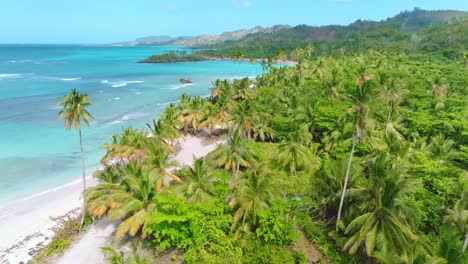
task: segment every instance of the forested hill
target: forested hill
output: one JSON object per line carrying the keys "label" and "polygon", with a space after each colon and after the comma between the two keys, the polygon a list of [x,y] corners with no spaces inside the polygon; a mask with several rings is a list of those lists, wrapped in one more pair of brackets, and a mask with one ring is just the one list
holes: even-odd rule
{"label": "forested hill", "polygon": [[216,48],[220,50],[206,52],[210,55],[226,57],[235,52],[241,52],[244,57],[263,58],[271,56],[279,51],[285,52],[288,57],[293,58],[295,49],[311,44],[315,47],[315,54],[328,54],[332,53],[365,51],[369,49],[386,50],[434,52],[440,52],[443,56],[451,58],[456,57],[468,49],[468,12],[458,11],[428,11],[417,9],[403,12],[395,16],[379,22],[359,20],[347,26],[330,25],[326,26],[315,26],[301,25],[268,33],[262,32],[251,34],[239,40],[229,40],[216,45],[201,45],[200,48]]}

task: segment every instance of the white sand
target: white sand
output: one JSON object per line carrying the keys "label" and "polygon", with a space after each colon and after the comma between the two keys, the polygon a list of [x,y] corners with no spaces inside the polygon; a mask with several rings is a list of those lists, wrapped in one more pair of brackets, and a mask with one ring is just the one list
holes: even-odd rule
{"label": "white sand", "polygon": [[[62,218],[67,215],[75,216],[79,214],[82,203],[81,190],[82,192],[82,179],[78,179],[71,183],[39,194],[28,198],[12,202],[0,208],[0,263],[14,263],[27,262],[36,251],[42,248],[49,243],[51,238],[55,234],[51,229],[61,221],[56,218]],[[98,182],[94,179],[89,177],[87,181],[88,186],[93,186]]]}
{"label": "white sand", "polygon": [[[14,264],[30,260],[34,254],[49,243],[54,234],[52,229],[60,222],[55,218],[60,218],[69,214],[74,215],[79,214],[82,203],[81,191],[83,186],[79,177],[75,182],[62,186],[23,200],[15,201],[0,208],[0,264]],[[100,222],[91,227],[66,253],[58,263],[101,263],[102,255],[99,247],[104,246],[106,239],[115,229],[115,223]],[[213,141],[208,144],[204,144],[203,139],[188,135],[184,140],[180,141],[180,150],[173,158],[181,165],[192,165],[194,156],[201,157],[214,150],[221,141]],[[96,180],[88,177],[87,184],[91,186],[98,184]],[[88,256],[97,261],[89,262]]]}
{"label": "white sand", "polygon": [[[56,263],[61,264],[75,264],[87,263],[100,264],[105,262],[100,248],[108,245],[108,238],[113,232],[119,222],[109,222],[103,219],[94,224],[74,243]],[[192,165],[194,157],[198,158],[206,155],[217,147],[218,144],[223,144],[224,142],[219,140],[210,142],[206,144],[203,139],[189,135],[184,140],[180,141],[180,150],[172,157],[181,165]]]}

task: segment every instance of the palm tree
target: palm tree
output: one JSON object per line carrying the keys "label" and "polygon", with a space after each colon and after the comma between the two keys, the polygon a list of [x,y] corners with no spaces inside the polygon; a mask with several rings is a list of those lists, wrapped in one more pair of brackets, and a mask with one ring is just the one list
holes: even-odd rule
{"label": "palm tree", "polygon": [[250,138],[251,136],[252,129],[254,125],[258,120],[258,115],[257,117],[256,112],[254,109],[252,101],[241,101],[236,104],[230,118],[232,123],[234,127],[240,130],[242,136],[246,138]]}
{"label": "palm tree", "polygon": [[430,143],[427,147],[427,152],[429,157],[437,160],[441,163],[445,163],[450,162],[458,156],[458,153],[455,146],[455,142],[451,139],[447,139],[441,132],[439,135],[432,137]]}
{"label": "palm tree", "polygon": [[467,203],[468,205],[466,194],[462,194],[462,197],[456,202],[454,207],[452,211],[452,209],[448,210],[448,214],[444,219],[445,222],[457,226],[464,236],[464,241],[462,247],[462,251],[465,252],[468,245],[468,214]]}
{"label": "palm tree", "polygon": [[199,203],[205,201],[214,194],[214,184],[216,181],[216,177],[209,173],[206,168],[204,164],[203,159],[200,158],[195,160],[193,167],[189,167],[189,170],[187,174],[183,174],[185,175],[184,182],[180,189],[185,195],[188,199],[189,202]]}
{"label": "palm tree", "polygon": [[356,252],[362,244],[365,244],[367,255],[371,256],[376,248],[380,251],[389,252],[396,250],[418,238],[413,232],[407,220],[411,213],[412,209],[405,204],[409,195],[416,191],[419,183],[405,177],[406,168],[399,163],[394,164],[387,153],[383,152],[375,155],[375,157],[369,160],[365,170],[368,175],[369,189],[367,193],[369,197],[363,199],[365,206],[365,213],[355,218],[346,228],[345,233],[352,235],[343,247],[353,254]]}
{"label": "palm tree", "polygon": [[381,85],[381,97],[386,101],[387,109],[388,107],[387,123],[391,122],[391,117],[392,113],[398,111],[398,106],[402,103],[404,94],[410,92],[406,89],[404,89],[405,85],[402,80],[396,78],[386,79],[386,77],[382,78],[382,73],[379,74]]}
{"label": "palm tree", "polygon": [[303,143],[294,139],[284,140],[284,141],[280,143],[276,157],[281,164],[285,167],[289,168],[289,173],[292,175],[296,175],[296,171],[309,167],[312,167],[316,164],[317,160],[314,156],[312,150],[310,149]]}
{"label": "palm tree", "polygon": [[[154,211],[155,207],[153,200],[158,193],[158,188],[160,179],[147,171],[142,170],[141,166],[134,164],[129,164],[130,168],[125,170],[126,174],[121,183],[102,183],[85,191],[87,199],[88,211],[95,217],[100,218],[105,215],[111,220],[118,219],[124,219],[117,228],[116,237],[119,238],[127,233],[131,236],[135,236],[145,225],[149,218],[149,213]],[[143,232],[141,236],[146,236]]]}
{"label": "palm tree", "polygon": [[297,110],[297,112],[295,116],[295,119],[299,122],[303,124],[307,124],[308,130],[313,136],[315,132],[316,123],[316,119],[319,115],[319,111],[320,103],[318,100],[314,100],[304,106],[300,106]]}
{"label": "palm tree", "polygon": [[247,78],[243,78],[239,80],[234,80],[233,85],[234,90],[232,96],[233,99],[237,101],[246,100],[252,99],[254,91],[251,87],[251,83],[249,79]]}
{"label": "palm tree", "polygon": [[157,185],[157,191],[159,192],[163,186],[169,185],[173,181],[181,183],[182,181],[178,176],[173,173],[169,172],[169,170],[172,166],[176,165],[176,162],[169,162],[169,158],[170,154],[164,148],[157,144],[151,144],[147,146],[147,152],[145,156],[144,161],[143,167],[155,181]]}
{"label": "palm tree", "polygon": [[258,140],[260,140],[264,142],[268,140],[272,141],[275,137],[275,131],[271,128],[266,120],[262,120],[253,124],[252,131],[253,137]]}
{"label": "palm tree", "polygon": [[[323,162],[322,168],[312,180],[312,191],[317,199],[324,215],[328,218],[332,218],[336,216],[336,208],[339,203],[343,182],[344,175],[346,174],[348,160],[345,157],[340,160],[334,160],[328,157],[325,158]],[[354,196],[354,190],[357,184],[356,178],[357,179],[361,172],[360,168],[354,164],[351,168],[348,185],[349,191],[351,198]],[[352,210],[357,211],[359,210],[354,206]],[[352,209],[348,208],[348,212]],[[351,205],[356,205],[354,202]]]}
{"label": "palm tree", "polygon": [[121,181],[121,175],[117,168],[113,166],[105,166],[104,169],[96,171],[93,176],[103,182],[112,183],[117,183]]}
{"label": "palm tree", "polygon": [[216,149],[215,155],[217,158],[217,166],[223,167],[227,170],[230,169],[233,173],[235,170],[236,179],[238,176],[241,165],[243,167],[252,168],[252,162],[254,157],[254,153],[246,146],[246,142],[240,135],[239,131],[235,130],[233,134],[229,137],[227,146]]}
{"label": "palm tree", "polygon": [[114,135],[112,138],[112,142],[101,146],[108,150],[101,161],[104,165],[123,164],[130,162],[140,162],[145,154],[145,149],[148,142],[148,137],[143,129],[134,129],[130,127],[123,130],[122,135]]}
{"label": "palm tree", "polygon": [[213,104],[209,102],[205,104],[204,109],[204,114],[202,118],[203,121],[201,122],[199,127],[202,128],[206,128],[210,134],[211,134],[216,127],[217,125],[221,123],[218,118],[220,117],[219,114],[219,109],[217,104]]}
{"label": "palm tree", "polygon": [[327,97],[331,104],[332,103],[340,99],[341,98],[340,93],[342,82],[339,75],[339,69],[338,67],[334,67],[320,78],[322,87],[326,89],[322,92]]}
{"label": "palm tree", "polygon": [[258,224],[258,217],[260,213],[266,209],[272,204],[274,197],[272,185],[272,180],[264,173],[265,169],[260,169],[252,171],[235,181],[233,187],[234,193],[227,198],[230,206],[236,209],[234,216],[232,227],[233,228],[241,221],[241,226],[237,231],[246,231],[257,226]]}
{"label": "palm tree", "polygon": [[359,139],[363,137],[367,127],[372,124],[372,120],[370,117],[371,113],[369,105],[373,91],[373,87],[370,81],[374,76],[366,71],[368,70],[362,65],[358,69],[358,77],[354,91],[350,94],[353,104],[346,112],[346,114],[351,114],[353,119],[353,128],[354,126],[352,145],[348,162],[348,168],[345,176],[345,180],[338,210],[336,226],[336,231],[338,231],[338,227],[341,217],[346,190],[349,177],[349,173],[355,148],[356,145]]}
{"label": "palm tree", "polygon": [[101,250],[109,264],[147,264],[150,262],[149,261],[141,256],[141,252],[139,252],[138,247],[139,247],[138,243],[133,243],[132,246],[132,250],[131,255],[126,257],[124,252],[120,251],[118,252],[114,249],[110,247],[101,247]]}
{"label": "palm tree", "polygon": [[[81,120],[89,126],[89,119],[94,117],[87,111],[87,107],[94,105],[94,103],[88,101],[88,95],[79,93],[76,89],[71,89],[70,94],[63,96],[63,101],[57,103],[58,106],[63,106],[63,109],[59,112],[58,117],[64,119],[65,124],[65,128],[69,131],[73,125],[77,129],[79,134],[80,148],[82,167],[83,191],[86,190],[86,176],[85,161],[84,156],[82,135],[81,126]],[[85,215],[86,207],[86,202],[84,197],[81,221],[80,228],[83,224]]]}
{"label": "palm tree", "polygon": [[439,110],[444,108],[445,106],[444,102],[445,102],[447,95],[448,86],[447,81],[439,76],[436,76],[433,80],[429,80],[430,84],[431,84],[431,88],[428,92],[432,94],[435,104],[435,110]]}
{"label": "palm tree", "polygon": [[203,117],[204,111],[203,113],[203,108],[205,101],[201,97],[197,96],[187,99],[183,99],[187,101],[182,102],[182,97],[181,99],[180,106],[182,110],[178,118],[178,119],[182,125],[182,129],[186,132],[196,132],[198,129]]}

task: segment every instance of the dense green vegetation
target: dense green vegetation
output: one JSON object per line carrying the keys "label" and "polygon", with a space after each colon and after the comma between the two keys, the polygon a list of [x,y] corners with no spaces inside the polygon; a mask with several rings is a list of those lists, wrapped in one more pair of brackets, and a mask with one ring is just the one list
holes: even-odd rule
{"label": "dense green vegetation", "polygon": [[[145,260],[151,262],[165,252],[176,252],[175,259],[180,258],[186,263],[304,263],[315,258],[334,263],[466,263],[467,221],[468,131],[466,125],[468,84],[467,65],[457,60],[442,60],[434,57],[370,51],[353,56],[317,57],[310,46],[297,52],[297,65],[293,67],[275,67],[267,62],[264,66],[267,72],[253,80],[215,80],[210,98],[180,96],[179,103],[169,105],[159,119],[148,125],[149,130],[128,128],[106,145],[107,153],[102,161],[106,168],[95,175],[103,182],[85,192],[89,212],[96,218],[122,219],[116,234],[117,238],[132,237],[157,252]],[[201,132],[218,135],[221,131],[226,143],[205,157],[195,161],[194,167],[183,167],[172,172],[169,155],[174,152],[176,139],[186,133],[197,134]],[[310,254],[301,244],[307,240],[320,250],[320,254]],[[114,250],[105,249],[118,264],[126,258]]]}
{"label": "dense green vegetation", "polygon": [[302,56],[296,52],[309,45],[314,45],[314,56],[321,55],[339,56],[343,54],[354,55],[360,52],[365,52],[369,49],[382,51],[407,52],[425,54],[430,53],[434,56],[453,59],[459,58],[462,54],[468,50],[468,12],[456,11],[428,11],[416,9],[412,11],[406,11],[386,20],[378,22],[359,20],[347,26],[313,26],[301,25],[294,27],[280,27],[276,30],[249,34],[240,39],[224,41],[216,44],[200,43],[197,48],[205,49],[192,54],[183,54],[171,53],[160,55],[155,55],[142,62],[168,62],[205,60],[211,58],[231,58],[237,60],[245,58],[264,59],[277,57],[295,60]]}
{"label": "dense green vegetation", "polygon": [[158,55],[153,55],[139,62],[142,63],[166,63],[177,62],[198,61],[202,61],[207,60],[206,56],[200,53],[187,53],[187,52],[183,50],[181,51],[170,51],[170,52]]}
{"label": "dense green vegetation", "polygon": [[310,44],[314,46],[316,55],[333,55],[337,56],[343,53],[354,54],[372,49],[386,51],[432,53],[436,56],[452,58],[459,56],[462,52],[468,50],[468,13],[458,11],[429,11],[414,9],[416,10],[403,12],[396,16],[380,22],[359,20],[347,26],[320,26],[320,27],[301,25],[291,28],[284,28],[272,33],[262,33],[252,34],[236,41],[228,41],[216,46],[205,46],[200,48],[218,48],[214,50],[207,50],[199,53],[214,57],[229,57],[235,52],[240,52],[247,58],[268,58],[279,52],[283,52],[289,59],[296,59],[296,49],[305,47]]}

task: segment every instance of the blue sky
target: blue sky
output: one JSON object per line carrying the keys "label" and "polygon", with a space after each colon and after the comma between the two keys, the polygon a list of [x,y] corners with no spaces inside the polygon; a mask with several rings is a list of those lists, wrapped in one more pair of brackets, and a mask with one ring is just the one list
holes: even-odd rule
{"label": "blue sky", "polygon": [[100,43],[129,40],[144,36],[165,34],[173,36],[207,34],[214,34],[244,28],[250,28],[257,25],[270,26],[277,24],[287,24],[291,25],[306,24],[311,25],[348,24],[358,19],[380,20],[394,15],[403,10],[410,10],[416,7],[427,9],[452,9],[468,11],[468,0],[286,0],[138,0],[0,0],[0,43]]}

